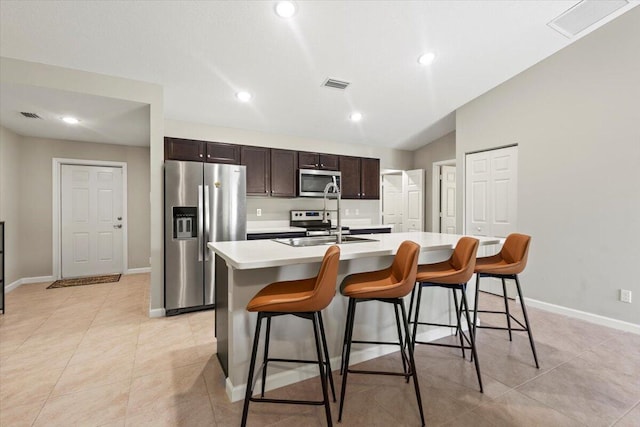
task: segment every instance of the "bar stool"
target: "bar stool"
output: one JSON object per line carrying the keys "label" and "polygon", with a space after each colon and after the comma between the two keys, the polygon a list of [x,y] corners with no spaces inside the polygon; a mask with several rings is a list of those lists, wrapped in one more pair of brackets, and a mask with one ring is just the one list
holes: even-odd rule
{"label": "bar stool", "polygon": [[[404,345],[410,338],[409,328],[403,298],[410,292],[414,285],[420,246],[412,241],[404,241],[399,248],[391,266],[387,269],[371,272],[358,273],[346,277],[341,286],[341,291],[343,295],[349,298],[343,351],[341,399],[339,413],[339,422],[342,418],[348,373],[404,376],[407,382],[412,376],[420,415],[423,427],[425,423],[418,381],[413,354],[413,345]],[[356,305],[367,301],[377,301],[394,305],[399,343],[371,341],[353,341],[353,334]],[[350,352],[352,343],[359,343],[399,345],[403,362],[403,372],[368,371],[349,369]],[[403,341],[398,311],[399,306],[402,313],[402,323],[406,337]],[[405,353],[405,346],[408,350],[408,359]]]}
{"label": "bar stool", "polygon": [[[476,349],[474,332],[470,317],[466,294],[466,286],[474,271],[477,250],[479,242],[476,238],[462,237],[458,242],[449,260],[433,264],[419,265],[416,279],[418,284],[412,293],[410,305],[410,319],[413,306],[413,300],[417,291],[417,296],[413,325],[413,332],[412,339],[413,345],[420,344],[459,348],[461,349],[463,358],[465,358],[465,349],[470,349],[476,370],[480,391],[483,392],[483,387]],[[453,296],[456,312],[456,325],[426,322],[419,321],[419,312],[423,287],[433,287],[435,286],[451,289]],[[416,341],[417,329],[418,325],[425,325],[456,328],[456,335],[460,335],[460,345]],[[461,320],[463,309],[469,330],[468,336],[462,331]],[[456,290],[461,292],[461,300],[459,305]]]}
{"label": "bar stool", "polygon": [[[321,311],[328,306],[336,292],[336,286],[340,252],[339,246],[333,245],[326,251],[317,277],[301,280],[286,281],[273,283],[260,290],[247,305],[247,311],[258,313],[244,403],[241,426],[246,426],[249,406],[249,402],[259,402],[325,406],[328,427],[332,425],[327,388],[327,377],[330,381],[334,400],[335,402],[335,393]],[[323,401],[309,401],[285,399],[276,399],[264,398],[267,366],[268,362],[317,363],[319,368],[323,395]],[[289,314],[302,318],[312,320],[316,347],[317,360],[302,360],[275,358],[268,358],[271,318]],[[260,398],[252,397],[255,363],[258,348],[261,324],[265,317],[267,321],[264,354],[262,368],[262,386]]]}
{"label": "bar stool", "polygon": [[[539,365],[534,342],[530,328],[530,325],[518,276],[523,271],[527,264],[528,252],[531,237],[527,235],[514,233],[507,236],[500,253],[493,256],[478,258],[475,266],[476,278],[476,286],[474,316],[474,335],[477,328],[504,330],[509,330],[509,340],[512,341],[512,331],[527,331],[536,367],[539,369]],[[488,277],[499,278],[502,282],[505,311],[478,310],[479,282],[481,277]],[[522,309],[525,325],[510,314],[506,289],[505,279],[514,279]],[[477,325],[477,312],[505,314],[507,322],[507,328],[481,325]],[[522,328],[516,329],[511,327],[511,320],[515,321]]]}

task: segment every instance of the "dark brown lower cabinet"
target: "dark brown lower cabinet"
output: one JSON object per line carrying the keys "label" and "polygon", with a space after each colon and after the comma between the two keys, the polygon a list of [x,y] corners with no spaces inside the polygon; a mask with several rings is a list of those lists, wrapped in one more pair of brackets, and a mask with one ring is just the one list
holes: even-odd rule
{"label": "dark brown lower cabinet", "polygon": [[270,185],[270,149],[262,147],[241,146],[241,164],[246,166],[246,176],[247,186],[246,184],[247,195],[268,196],[271,190]]}
{"label": "dark brown lower cabinet", "polygon": [[298,152],[290,150],[271,149],[270,157],[271,157],[270,163],[271,191],[271,196],[278,197],[296,197],[296,179]]}

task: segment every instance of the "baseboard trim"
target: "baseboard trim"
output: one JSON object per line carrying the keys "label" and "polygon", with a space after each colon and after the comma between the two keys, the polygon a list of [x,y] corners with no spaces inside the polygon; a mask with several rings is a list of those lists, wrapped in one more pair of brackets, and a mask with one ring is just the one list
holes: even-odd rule
{"label": "baseboard trim", "polygon": [[165,317],[165,309],[163,308],[159,308],[155,309],[149,309],[149,317],[152,318],[156,318]]}
{"label": "baseboard trim", "polygon": [[[306,365],[295,369],[268,375],[268,378],[265,390],[272,390],[318,376],[318,370],[317,365]],[[386,355],[398,351],[397,347],[393,346],[383,346],[379,345],[351,352],[350,361],[351,365],[359,363]],[[226,378],[226,394],[233,403],[244,399],[246,388],[246,384],[234,386],[229,377]],[[417,334],[417,340],[422,341],[433,341],[450,335],[448,329],[440,328]],[[331,357],[330,363],[334,371],[340,367],[341,356]],[[254,390],[260,390],[262,382],[260,377],[256,383]],[[337,381],[335,387],[339,387]],[[334,381],[336,381],[335,374]]]}
{"label": "baseboard trim", "polygon": [[140,268],[135,268],[127,269],[124,273],[124,275],[138,274],[145,273],[150,273],[151,271],[151,267],[144,267]]}
{"label": "baseboard trim", "polygon": [[546,311],[564,315],[586,321],[592,323],[628,332],[634,333],[640,335],[640,324],[636,324],[615,319],[574,309],[549,303],[524,297],[524,300],[528,306],[540,309]]}
{"label": "baseboard trim", "polygon": [[22,278],[15,281],[5,287],[5,293],[8,293],[16,289],[22,285],[27,284],[39,283],[46,282],[51,282],[55,280],[53,276],[38,276],[36,277],[32,277]]}

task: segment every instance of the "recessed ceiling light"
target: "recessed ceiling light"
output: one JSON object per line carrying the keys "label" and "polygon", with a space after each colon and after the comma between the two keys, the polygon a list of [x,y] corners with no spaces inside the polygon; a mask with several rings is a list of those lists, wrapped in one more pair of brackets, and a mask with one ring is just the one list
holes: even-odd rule
{"label": "recessed ceiling light", "polygon": [[434,52],[429,52],[422,55],[418,58],[418,63],[422,65],[427,65],[431,64],[434,60],[436,56]]}
{"label": "recessed ceiling light", "polygon": [[236,96],[239,100],[243,102],[247,102],[251,100],[252,99],[252,95],[249,92],[243,91],[236,93]]}
{"label": "recessed ceiling light", "polygon": [[361,120],[362,118],[362,114],[359,112],[353,112],[349,117],[351,121],[357,122]]}
{"label": "recessed ceiling light", "polygon": [[282,18],[291,18],[296,12],[296,7],[294,3],[290,1],[281,1],[277,3],[275,8],[276,14]]}
{"label": "recessed ceiling light", "polygon": [[63,121],[68,124],[75,124],[79,123],[79,120],[77,118],[69,116],[66,116],[62,118]]}

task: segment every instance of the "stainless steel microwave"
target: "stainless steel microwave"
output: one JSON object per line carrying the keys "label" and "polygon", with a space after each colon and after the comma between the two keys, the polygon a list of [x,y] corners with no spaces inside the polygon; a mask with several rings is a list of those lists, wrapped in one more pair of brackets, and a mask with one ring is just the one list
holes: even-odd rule
{"label": "stainless steel microwave", "polygon": [[[309,169],[299,169],[298,196],[305,197],[317,197],[322,198],[324,195],[324,190],[327,184],[334,181],[340,189],[341,187],[341,172],[337,171],[333,171]],[[331,191],[332,194],[335,191]]]}

